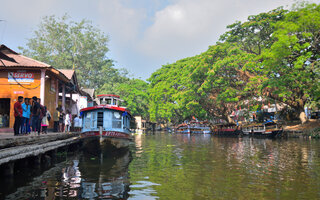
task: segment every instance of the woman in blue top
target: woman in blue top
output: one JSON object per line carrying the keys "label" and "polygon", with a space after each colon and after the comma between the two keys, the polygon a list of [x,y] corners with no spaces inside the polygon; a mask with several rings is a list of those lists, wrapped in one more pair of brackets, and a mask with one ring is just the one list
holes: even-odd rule
{"label": "woman in blue top", "polygon": [[22,128],[21,133],[24,134],[29,134],[30,132],[30,123],[29,123],[30,121],[31,107],[29,103],[29,98],[25,98],[24,100],[24,104],[23,102],[22,107],[23,111],[22,116]]}

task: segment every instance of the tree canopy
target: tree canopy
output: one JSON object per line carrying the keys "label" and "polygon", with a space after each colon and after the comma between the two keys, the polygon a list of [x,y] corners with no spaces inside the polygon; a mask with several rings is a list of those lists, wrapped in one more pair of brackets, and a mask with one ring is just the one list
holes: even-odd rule
{"label": "tree canopy", "polygon": [[106,56],[109,51],[108,46],[109,38],[97,28],[93,26],[91,22],[86,20],[83,20],[79,22],[72,21],[67,15],[65,15],[60,18],[53,16],[47,16],[43,18],[38,28],[34,33],[34,36],[27,41],[26,48],[20,47],[21,52],[25,55],[49,64],[58,69],[75,69],[81,86],[87,88],[93,88],[97,89],[101,87],[106,80],[105,76],[105,72],[116,71],[113,67],[113,61]]}
{"label": "tree canopy", "polygon": [[305,122],[304,108],[307,103],[319,101],[320,82],[319,73],[319,33],[320,6],[316,4],[301,3],[296,5],[290,10],[285,10],[281,7],[266,13],[261,13],[254,16],[249,16],[246,22],[237,22],[228,26],[228,31],[220,37],[220,41],[213,45],[205,52],[196,56],[180,60],[174,63],[163,66],[150,77],[150,115],[152,119],[172,121],[174,119],[184,120],[189,119],[194,115],[201,118],[217,118],[227,120],[232,111],[236,110],[241,106],[251,109],[253,101],[259,98],[274,100],[284,103],[297,111],[300,115],[301,122]]}
{"label": "tree canopy", "polygon": [[238,21],[228,26],[226,33],[222,34],[219,41],[201,54],[179,60],[173,63],[164,65],[150,76],[147,82],[129,77],[129,73],[124,69],[117,69],[113,67],[113,61],[107,57],[108,49],[108,37],[98,29],[92,26],[90,21],[73,22],[66,16],[57,19],[53,16],[44,18],[34,36],[27,44],[27,48],[21,48],[24,54],[52,65],[58,68],[75,68],[80,82],[83,87],[95,88],[102,93],[113,93],[121,95],[127,106],[134,115],[140,115],[155,122],[169,122],[176,123],[196,117],[200,119],[223,119],[227,121],[232,121],[229,117],[232,112],[242,107],[255,111],[257,107],[254,102],[259,98],[277,101],[285,104],[298,112],[303,123],[306,119],[304,109],[305,105],[317,105],[320,99],[320,47],[320,4],[298,3],[291,10],[286,10],[281,7],[268,12],[248,17],[247,21],[243,22]]}

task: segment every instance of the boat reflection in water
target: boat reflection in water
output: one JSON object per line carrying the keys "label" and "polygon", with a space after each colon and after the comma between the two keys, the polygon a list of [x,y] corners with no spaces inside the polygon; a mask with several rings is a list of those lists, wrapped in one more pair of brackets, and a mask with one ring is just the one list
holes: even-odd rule
{"label": "boat reflection in water", "polygon": [[115,157],[109,157],[106,155],[101,154],[99,159],[94,159],[87,156],[83,157],[83,165],[80,164],[79,168],[82,173],[81,176],[82,181],[81,184],[81,197],[89,199],[93,198],[112,199],[127,199],[129,196],[129,191],[128,167],[131,160],[131,156],[129,151],[125,151]]}

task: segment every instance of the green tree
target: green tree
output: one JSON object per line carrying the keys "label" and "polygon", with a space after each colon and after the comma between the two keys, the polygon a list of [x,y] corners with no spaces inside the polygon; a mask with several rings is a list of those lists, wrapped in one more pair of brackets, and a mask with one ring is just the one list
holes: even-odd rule
{"label": "green tree", "polygon": [[286,14],[284,20],[280,21],[276,23],[276,30],[272,36],[274,42],[271,47],[265,50],[262,55],[263,61],[261,67],[264,73],[261,89],[263,93],[270,97],[286,104],[290,106],[300,113],[299,117],[303,124],[306,120],[306,116],[304,112],[304,106],[309,101],[319,101],[320,93],[319,94],[320,80],[319,67],[320,39],[320,5],[303,3],[298,5],[290,12]]}
{"label": "green tree", "polygon": [[148,95],[148,89],[149,85],[145,81],[138,79],[131,79],[126,82],[122,83],[120,83],[117,87],[117,94],[119,94],[124,101],[124,106],[125,106],[130,110],[131,114],[135,116],[140,115],[145,119],[149,119],[148,104],[149,100]]}
{"label": "green tree", "polygon": [[175,124],[180,122],[186,119],[191,119],[192,115],[202,119],[205,115],[205,111],[201,107],[196,99],[197,99],[197,95],[192,88],[190,76],[189,72],[189,68],[192,68],[197,61],[196,57],[186,58],[178,61],[174,63],[165,65],[161,68],[152,74],[148,80],[150,83],[150,88],[149,92],[150,98],[150,116],[151,120],[163,123],[171,122]]}
{"label": "green tree", "polygon": [[240,49],[246,52],[251,54],[260,55],[263,49],[270,47],[274,41],[274,38],[271,38],[275,28],[274,25],[277,21],[283,20],[284,16],[288,11],[283,9],[282,7],[277,8],[266,13],[261,13],[257,15],[248,16],[248,20],[242,23],[238,21],[226,27],[231,30],[220,36],[220,41],[225,42],[233,43],[237,43],[240,47]]}
{"label": "green tree", "polygon": [[105,81],[105,72],[113,71],[113,61],[107,58],[109,38],[105,34],[95,27],[94,27],[90,21],[84,20],[77,22],[71,21],[67,14],[62,17],[60,18],[53,16],[44,17],[38,28],[34,33],[34,36],[28,40],[27,48],[20,47],[20,49],[24,55],[31,57],[49,64],[59,69],[70,69],[75,68],[80,84],[82,87],[99,89]]}
{"label": "green tree", "polygon": [[229,122],[233,121],[229,116],[233,110],[234,110],[246,100],[255,94],[247,87],[252,76],[251,72],[255,65],[255,55],[244,52],[236,45],[226,42],[224,43],[219,43],[211,47],[204,53],[200,55],[202,61],[195,65],[191,74],[191,79],[193,83],[195,92],[199,95],[198,102],[211,118],[223,119]]}

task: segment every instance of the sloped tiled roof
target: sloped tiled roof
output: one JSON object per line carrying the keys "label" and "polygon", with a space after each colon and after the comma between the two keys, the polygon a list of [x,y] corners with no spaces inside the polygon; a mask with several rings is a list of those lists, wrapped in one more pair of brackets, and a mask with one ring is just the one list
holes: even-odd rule
{"label": "sloped tiled roof", "polygon": [[4,45],[1,45],[0,48],[0,67],[17,67],[44,68],[49,68],[52,67],[48,64],[29,58],[17,53]]}
{"label": "sloped tiled roof", "polygon": [[83,91],[89,94],[91,98],[94,98],[95,89],[82,89]]}
{"label": "sloped tiled roof", "polygon": [[73,76],[75,71],[71,69],[57,69],[62,73],[70,80],[72,79],[72,75]]}

